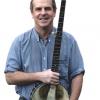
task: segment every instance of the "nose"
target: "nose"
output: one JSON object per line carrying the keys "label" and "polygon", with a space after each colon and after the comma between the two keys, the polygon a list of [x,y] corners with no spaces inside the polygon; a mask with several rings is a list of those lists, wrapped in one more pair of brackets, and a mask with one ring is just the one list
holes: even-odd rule
{"label": "nose", "polygon": [[42,7],[41,14],[45,15],[43,14],[46,14],[46,10],[43,8]]}

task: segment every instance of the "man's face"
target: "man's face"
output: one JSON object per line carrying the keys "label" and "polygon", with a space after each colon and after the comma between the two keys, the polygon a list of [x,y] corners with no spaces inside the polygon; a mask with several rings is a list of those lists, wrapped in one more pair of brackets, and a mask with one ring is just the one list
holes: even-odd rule
{"label": "man's face", "polygon": [[33,10],[32,15],[34,19],[35,25],[35,26],[39,28],[43,28],[46,27],[44,28],[51,26],[53,22],[53,20],[55,16],[56,11],[55,13],[52,6],[52,0],[33,0]]}

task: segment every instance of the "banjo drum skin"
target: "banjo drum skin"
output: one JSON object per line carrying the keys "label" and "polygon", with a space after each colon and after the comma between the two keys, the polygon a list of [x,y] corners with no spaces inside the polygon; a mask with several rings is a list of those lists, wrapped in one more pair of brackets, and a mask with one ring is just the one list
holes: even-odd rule
{"label": "banjo drum skin", "polygon": [[66,90],[62,85],[56,85],[58,86],[51,85],[43,84],[39,86],[38,87],[38,88],[32,92],[31,96],[31,100],[69,100],[69,96],[67,91]]}

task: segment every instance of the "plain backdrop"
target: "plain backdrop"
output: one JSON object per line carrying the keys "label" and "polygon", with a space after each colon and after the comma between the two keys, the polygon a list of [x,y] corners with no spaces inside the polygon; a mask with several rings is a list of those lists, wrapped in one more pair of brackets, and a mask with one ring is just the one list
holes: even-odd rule
{"label": "plain backdrop", "polygon": [[[99,79],[100,73],[100,48],[100,5],[99,0],[67,0],[65,17],[64,24],[64,30],[70,33],[74,36],[77,41],[79,46],[84,60],[84,64],[86,72],[85,73],[83,86],[80,98],[79,100],[99,100],[100,96],[99,92],[100,88],[100,77]],[[17,36],[30,29],[34,26],[34,24],[29,8],[30,0],[0,0],[0,99],[4,100],[8,99],[9,100],[18,100],[18,96],[19,97],[15,92],[15,89],[13,85],[8,85],[5,80],[4,72],[7,55],[12,42],[15,38]],[[61,0],[56,0],[57,4],[57,15],[54,21],[55,28],[56,26],[57,28],[58,21],[58,17],[60,4]]]}

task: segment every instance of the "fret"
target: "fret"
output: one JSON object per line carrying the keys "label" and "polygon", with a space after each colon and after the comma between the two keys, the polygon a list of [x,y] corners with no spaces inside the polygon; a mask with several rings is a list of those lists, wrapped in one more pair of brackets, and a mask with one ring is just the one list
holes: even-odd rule
{"label": "fret", "polygon": [[59,40],[63,37],[57,37],[55,40],[55,45],[58,44],[56,45],[61,44],[61,40]]}
{"label": "fret", "polygon": [[[62,6],[60,9],[63,9],[65,8],[65,5],[63,3]],[[62,11],[63,11],[64,10],[62,10]]]}
{"label": "fret", "polygon": [[53,57],[55,58],[59,57],[59,55],[60,51],[59,51],[55,52],[55,53]]}
{"label": "fret", "polygon": [[[60,31],[58,34],[57,32],[57,37],[54,39],[58,39],[60,41],[59,39],[63,38],[62,37]],[[57,42],[58,42],[58,41],[57,40]]]}
{"label": "fret", "polygon": [[58,40],[62,38],[62,37],[58,32],[58,36],[55,38],[57,41],[57,42],[61,40]]}
{"label": "fret", "polygon": [[60,61],[59,60],[55,60],[54,58],[53,63],[53,64],[57,64],[55,65],[59,64]]}
{"label": "fret", "polygon": [[63,22],[64,18],[63,17],[59,17],[59,22]]}
{"label": "fret", "polygon": [[59,54],[58,53],[54,55],[54,60],[59,60]]}
{"label": "fret", "polygon": [[61,36],[62,38],[62,32],[58,31],[57,30],[57,35],[55,36]]}
{"label": "fret", "polygon": [[58,29],[62,30],[62,27],[58,27]]}
{"label": "fret", "polygon": [[59,22],[58,25],[61,24],[63,24],[63,22]]}
{"label": "fret", "polygon": [[56,46],[54,49],[55,49],[54,52],[55,54],[59,53],[60,50],[57,50],[61,48]]}
{"label": "fret", "polygon": [[53,65],[51,66],[57,65],[57,68],[59,66],[59,62],[61,61],[58,60],[53,60]]}
{"label": "fret", "polygon": [[59,46],[55,46],[54,50],[55,48],[54,53],[60,52],[58,51],[61,51],[56,49],[60,49],[61,45],[57,45]]}
{"label": "fret", "polygon": [[62,30],[58,29],[59,31],[58,30],[56,35],[60,36],[60,34],[62,38]]}
{"label": "fret", "polygon": [[62,45],[60,43],[56,43],[56,47],[60,47]]}
{"label": "fret", "polygon": [[57,30],[57,32],[63,33],[62,32],[62,28],[60,26]]}
{"label": "fret", "polygon": [[64,17],[65,16],[61,16],[59,17],[63,19]]}
{"label": "fret", "polygon": [[59,62],[59,60],[56,60],[54,59],[53,63],[57,65]]}
{"label": "fret", "polygon": [[59,57],[59,55],[60,51],[59,51],[55,52],[55,53],[53,57]]}
{"label": "fret", "polygon": [[58,57],[58,55],[55,56],[54,54],[54,59],[59,60]]}
{"label": "fret", "polygon": [[62,0],[61,4],[61,8],[64,4],[65,7],[66,1],[67,0]]}
{"label": "fret", "polygon": [[60,28],[60,30],[63,26],[63,22],[59,22],[58,24],[58,28]]}
{"label": "fret", "polygon": [[62,33],[62,28],[58,28],[57,31],[58,32]]}
{"label": "fret", "polygon": [[53,61],[55,64],[59,63],[59,59],[53,59]]}
{"label": "fret", "polygon": [[[53,70],[58,71],[58,66],[60,65],[56,64],[51,65],[53,66],[52,69]],[[55,70],[55,68],[56,68],[56,69]]]}
{"label": "fret", "polygon": [[56,56],[56,58],[60,56],[59,55],[60,51],[59,51],[55,52],[55,53],[53,57],[55,58]]}
{"label": "fret", "polygon": [[54,58],[53,63],[53,64],[57,64],[55,65],[59,64],[60,61],[58,60],[60,59],[56,60]]}
{"label": "fret", "polygon": [[53,64],[59,64],[60,61],[58,60],[60,59],[56,60],[58,59],[54,59],[53,62]]}
{"label": "fret", "polygon": [[55,53],[53,57],[55,58],[56,56],[56,58],[60,56],[59,55],[60,51],[56,51],[53,53]]}
{"label": "fret", "polygon": [[59,57],[59,53],[55,53],[53,57],[53,58],[57,57],[55,58]]}
{"label": "fret", "polygon": [[59,51],[60,47],[61,46],[56,46],[55,45],[54,50],[55,48],[54,53],[58,54],[56,53],[59,53],[60,49]]}
{"label": "fret", "polygon": [[59,64],[59,60],[58,62],[53,61],[53,65],[51,66],[58,68]]}
{"label": "fret", "polygon": [[62,12],[60,18],[64,18],[64,14],[63,16]]}
{"label": "fret", "polygon": [[62,41],[59,39],[63,38],[61,36],[57,36],[55,40],[57,42],[55,43],[60,43]]}
{"label": "fret", "polygon": [[59,9],[63,10],[59,13],[62,14],[64,15],[65,9],[64,5],[63,7]]}
{"label": "fret", "polygon": [[[51,71],[58,72],[58,65],[52,65],[54,66],[50,69],[53,70]],[[57,66],[57,67],[56,68],[56,66]]]}
{"label": "fret", "polygon": [[62,4],[62,7],[59,9],[63,10],[61,11],[64,12],[65,6],[65,4]]}
{"label": "fret", "polygon": [[59,65],[59,61],[58,63],[53,62],[52,68],[53,67],[58,70]]}
{"label": "fret", "polygon": [[54,52],[54,56],[58,56],[60,51],[61,50],[56,50],[60,48],[55,48]]}
{"label": "fret", "polygon": [[[55,48],[59,48],[61,45],[62,44],[58,43],[55,45]],[[60,42],[60,41],[59,40],[59,42]]]}
{"label": "fret", "polygon": [[55,49],[54,52],[54,53],[58,54],[56,53],[60,53],[58,52],[61,51],[56,49],[60,49],[60,45],[58,48],[57,46],[53,49]]}

